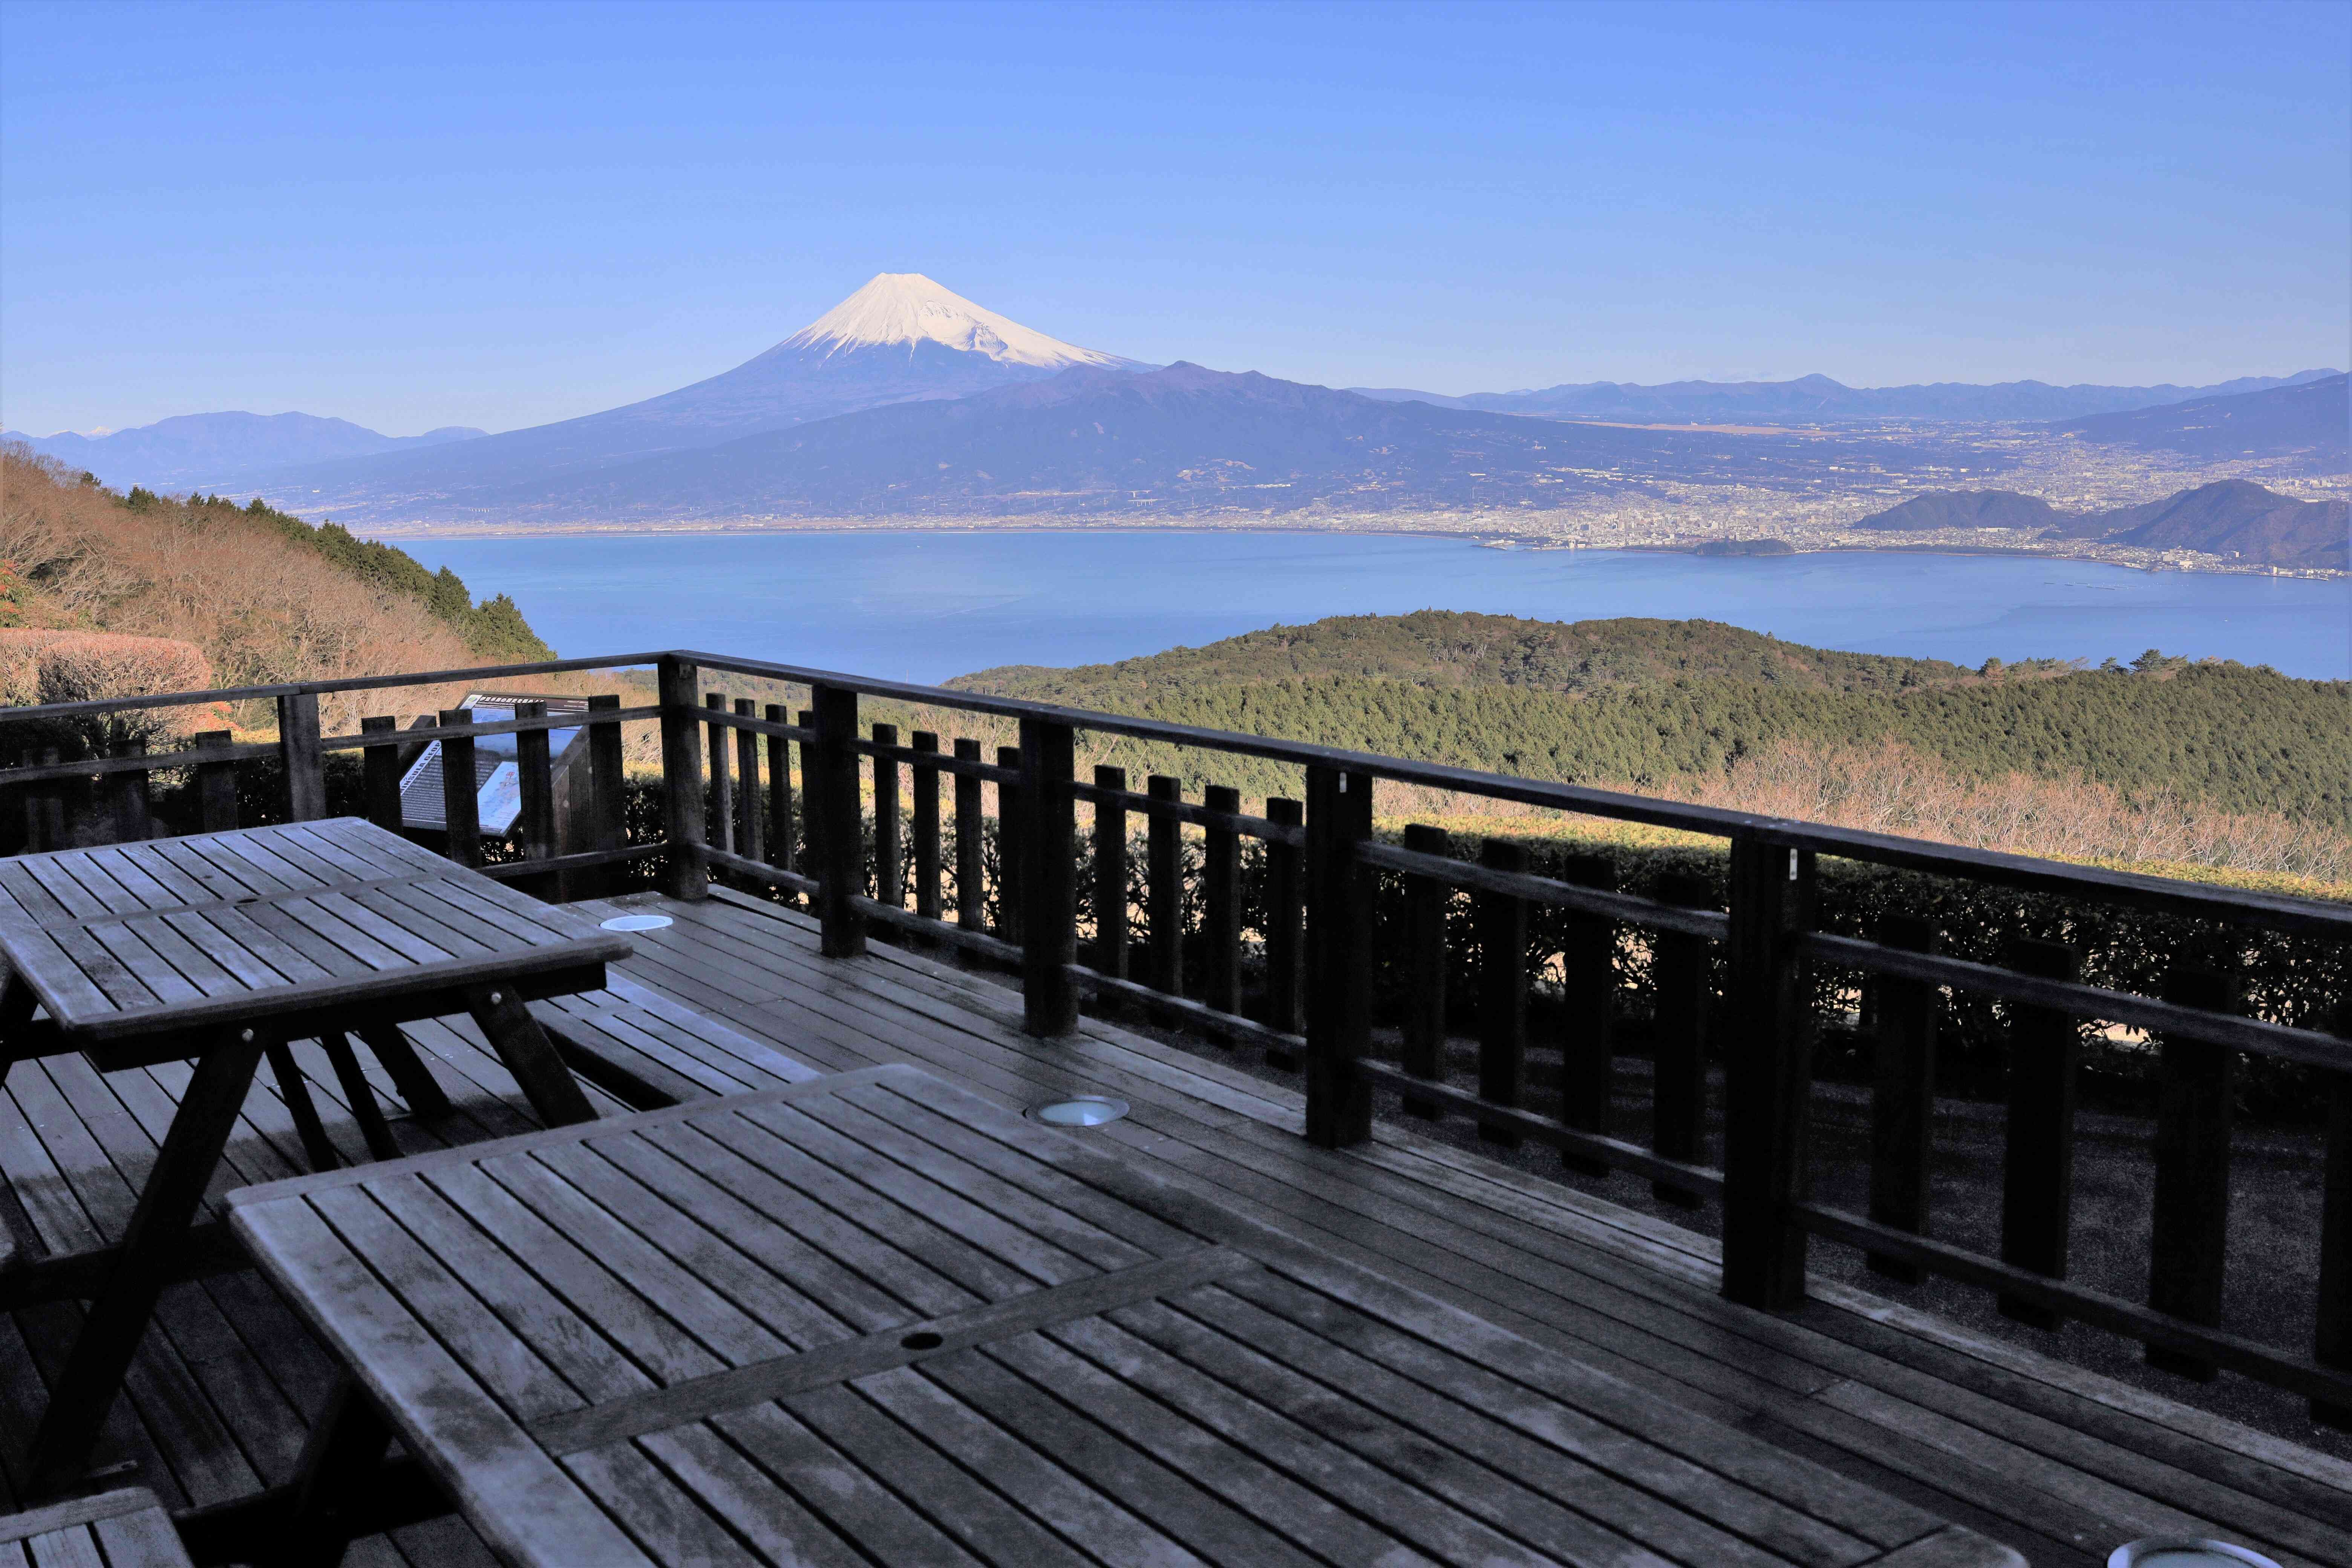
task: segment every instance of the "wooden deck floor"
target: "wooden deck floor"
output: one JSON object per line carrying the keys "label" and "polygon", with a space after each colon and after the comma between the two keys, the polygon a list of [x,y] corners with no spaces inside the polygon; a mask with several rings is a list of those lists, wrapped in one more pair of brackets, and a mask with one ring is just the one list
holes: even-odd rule
{"label": "wooden deck floor", "polygon": [[[1704,1237],[1384,1122],[1371,1144],[1335,1153],[1305,1143],[1297,1096],[1239,1070],[1092,1018],[1070,1041],[1039,1042],[1020,1032],[1018,997],[991,981],[891,948],[849,963],[820,959],[812,921],[724,893],[696,906],[640,896],[623,901],[675,916],[673,927],[639,935],[625,977],[826,1072],[905,1060],[1009,1106],[1074,1091],[1114,1094],[1133,1105],[1131,1117],[1089,1134],[1142,1165],[1600,1367],[2017,1546],[2036,1564],[2094,1565],[2117,1542],[2156,1533],[2221,1534],[2303,1567],[2352,1561],[2352,1466],[1860,1292],[1827,1285],[1801,1313],[1776,1318],[1729,1306],[1715,1295],[1716,1248]],[[331,1370],[303,1328],[249,1271],[179,1285],[170,1292],[105,1436],[103,1485],[148,1485],[175,1510],[229,1500],[288,1479]],[[100,1076],[66,1057],[14,1068],[0,1097],[0,1215],[37,1249],[82,1247],[118,1231],[185,1069]],[[531,1125],[516,1089],[465,1026],[412,1030],[463,1114],[436,1130],[396,1116],[397,1134],[416,1152]],[[33,1308],[0,1317],[0,1507],[12,1506],[23,1445],[79,1309]],[[215,1191],[300,1171],[299,1142],[264,1074]],[[346,1562],[369,1568],[489,1561],[462,1523],[447,1518],[359,1543]],[[354,1156],[362,1148],[321,1061],[312,1091]]]}

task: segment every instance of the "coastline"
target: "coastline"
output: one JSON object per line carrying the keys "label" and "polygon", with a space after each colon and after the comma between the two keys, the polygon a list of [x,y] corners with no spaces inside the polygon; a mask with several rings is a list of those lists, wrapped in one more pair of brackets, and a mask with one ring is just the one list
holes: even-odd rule
{"label": "coastline", "polygon": [[[699,520],[549,523],[419,522],[356,524],[354,534],[385,542],[584,538],[881,533],[1104,533],[1328,535],[1448,539],[1487,548],[1534,552],[1599,551],[1696,554],[1707,540],[1679,530],[1668,537],[1597,541],[1568,536],[1556,529],[1497,526],[1503,517],[1437,514],[1391,522],[1365,517],[1285,523],[1259,515],[1227,520],[1119,519],[1074,521],[1017,517],[937,519],[871,518]],[[2143,571],[2352,581],[2352,572],[2252,563],[2189,551],[2156,551],[2069,540],[2049,548],[1986,536],[2014,532],[2003,530],[1941,530],[1896,543],[1853,530],[1814,527],[1776,535],[1791,548],[1785,552],[1711,557],[1753,563],[1835,552],[2027,557],[2119,566]]]}

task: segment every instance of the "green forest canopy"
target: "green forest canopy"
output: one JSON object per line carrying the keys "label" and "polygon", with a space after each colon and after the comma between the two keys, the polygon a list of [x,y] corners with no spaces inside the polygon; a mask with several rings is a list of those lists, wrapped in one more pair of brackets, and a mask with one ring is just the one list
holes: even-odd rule
{"label": "green forest canopy", "polygon": [[[2176,792],[2231,811],[2273,811],[2352,827],[2352,683],[2303,680],[2222,660],[2193,663],[2156,655],[2096,671],[2043,659],[1973,672],[1951,663],[1814,649],[1714,622],[1625,619],[1561,624],[1424,611],[1399,617],[1343,617],[1112,664],[1062,669],[1012,666],[952,680],[961,689],[1567,782],[1665,788],[1677,777],[1719,772],[1742,755],[1787,740],[1843,746],[1896,740],[1979,775],[2017,771],[2060,779],[2086,775],[2132,794]],[[1219,780],[1253,790],[1296,787],[1281,770],[1234,757],[1214,764]],[[1149,765],[1191,773],[1202,761],[1171,752]]]}

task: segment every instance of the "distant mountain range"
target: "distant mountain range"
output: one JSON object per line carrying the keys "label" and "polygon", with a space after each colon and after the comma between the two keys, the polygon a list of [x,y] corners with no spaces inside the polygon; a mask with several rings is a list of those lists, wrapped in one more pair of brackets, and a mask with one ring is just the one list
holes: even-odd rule
{"label": "distant mountain range", "polygon": [[[988,310],[919,274],[879,274],[809,326],[736,368],[676,391],[597,414],[487,437],[474,430],[463,449],[415,450],[448,433],[404,439],[381,437],[351,424],[306,416],[196,415],[100,438],[68,436],[27,440],[26,444],[95,471],[107,483],[236,488],[274,487],[307,510],[315,509],[306,490],[345,501],[399,504],[490,488],[530,484],[667,452],[707,447],[852,411],[909,400],[950,398],[1054,376],[1072,368],[1132,369],[1137,362],[1066,343]],[[303,448],[275,433],[312,426],[351,433],[340,445],[320,439]]]}
{"label": "distant mountain range", "polygon": [[[1957,421],[2042,419],[2090,442],[2227,443],[2231,456],[2284,441],[2315,463],[2347,465],[2313,435],[2334,406],[2340,450],[2344,375],[2326,372],[2191,387],[1938,386],[1855,390],[1818,375],[1787,383],[1572,386],[1463,398],[1343,391],[1181,363],[1160,369],[1058,340],[987,310],[918,273],[884,273],[767,352],[705,381],[617,408],[495,436],[455,428],[400,438],[310,416],[196,415],[100,437],[54,436],[27,443],[114,485],[263,494],[280,506],[348,523],[719,521],[750,518],[1023,516],[1103,519],[1556,508],[1577,495],[1622,494],[1685,505],[1670,485],[1730,485],[1818,494],[1960,473],[1990,481],[2018,460]],[[1916,420],[1898,438],[1864,420]]]}
{"label": "distant mountain range", "polygon": [[91,473],[109,485],[184,489],[247,475],[333,459],[369,457],[474,440],[486,433],[471,427],[446,426],[412,437],[390,437],[341,419],[295,413],[264,416],[237,410],[171,417],[148,426],[93,437],[68,432],[41,438],[6,431],[5,438]]}
{"label": "distant mountain range", "polygon": [[1654,385],[1610,383],[1566,384],[1544,389],[1450,396],[1405,389],[1353,387],[1363,395],[1387,401],[1423,401],[1436,406],[1560,419],[1680,424],[1796,424],[1886,419],[1948,421],[2053,421],[2298,384],[2344,374],[2319,368],[2287,377],[2247,377],[2203,387],[2074,385],[2060,387],[2031,380],[1985,385],[1951,383],[1856,389],[1818,374],[1783,382],[1727,383],[1694,380]]}
{"label": "distant mountain range", "polygon": [[1897,447],[1811,434],[1739,437],[1529,420],[1378,400],[1330,389],[1181,363],[1155,372],[1077,368],[1048,381],[953,399],[904,403],[567,477],[443,495],[425,516],[560,522],[582,520],[978,516],[1147,517],[1559,506],[1567,497],[1654,479],[1784,484],[1839,465],[1913,468],[1989,461],[1916,442]]}
{"label": "distant mountain range", "polygon": [[1929,492],[1863,520],[1855,526],[1871,531],[1912,531],[1949,528],[2007,528],[2147,548],[2191,550],[2255,563],[2310,569],[2352,570],[2352,509],[2343,500],[2306,501],[2278,494],[2252,481],[2234,479],[2212,483],[2140,505],[2086,513],[2060,513],[2040,499],[2010,491]]}
{"label": "distant mountain range", "polygon": [[2212,462],[2239,458],[2302,457],[2308,473],[2341,473],[2352,468],[2352,399],[2347,399],[2347,376],[2336,374],[2242,395],[2199,398],[2171,405],[2099,415],[2057,424],[2054,428],[2096,443],[2176,453]]}

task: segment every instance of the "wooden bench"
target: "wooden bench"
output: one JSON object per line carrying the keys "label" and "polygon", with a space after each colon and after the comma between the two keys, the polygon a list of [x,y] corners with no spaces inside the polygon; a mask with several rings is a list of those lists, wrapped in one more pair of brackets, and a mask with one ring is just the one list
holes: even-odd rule
{"label": "wooden bench", "polygon": [[52,1564],[111,1568],[191,1568],[191,1560],[168,1516],[154,1494],[143,1488],[129,1488],[57,1504],[0,1519],[0,1568],[51,1568]]}
{"label": "wooden bench", "polygon": [[638,1110],[656,1109],[715,1097],[778,1089],[821,1076],[818,1070],[614,973],[605,988],[530,1004],[530,1010],[572,1072]]}

